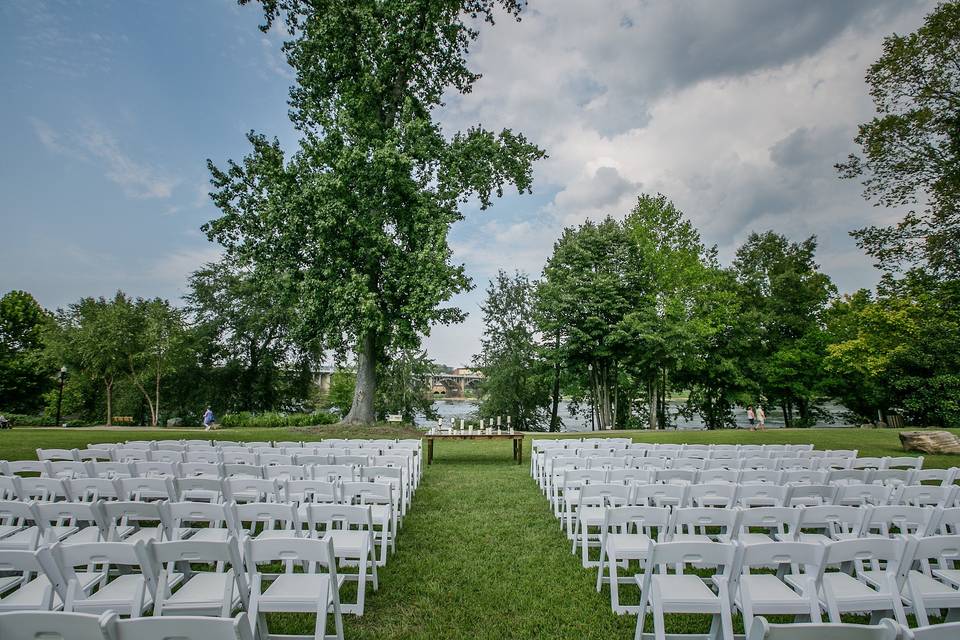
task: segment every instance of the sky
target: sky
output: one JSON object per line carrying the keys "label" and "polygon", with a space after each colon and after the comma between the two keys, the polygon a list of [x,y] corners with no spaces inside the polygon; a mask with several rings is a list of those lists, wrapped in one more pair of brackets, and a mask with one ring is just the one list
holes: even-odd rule
{"label": "sky", "polygon": [[[478,124],[521,131],[549,153],[535,168],[533,194],[508,194],[485,212],[468,205],[449,236],[455,260],[464,264],[476,287],[452,300],[470,314],[464,324],[435,328],[424,344],[435,361],[455,366],[467,364],[478,350],[482,326],[479,309],[487,282],[501,269],[538,276],[563,228],[608,215],[622,219],[640,193],[662,193],[679,205],[726,265],[751,231],[773,230],[796,240],[818,236],[818,261],[843,293],[875,285],[879,274],[849,236],[850,229],[895,221],[902,212],[877,208],[862,199],[860,184],[838,178],[833,165],[855,150],[856,126],[874,116],[863,74],[880,53],[884,36],[916,30],[935,3],[921,0],[530,0],[520,22],[504,18],[483,27],[468,62],[482,77],[468,96],[450,95],[437,116],[447,134]],[[280,52],[282,32],[261,33],[258,9],[228,0],[1,0],[0,11],[0,291],[27,289],[47,308],[62,307],[84,296],[109,296],[119,288],[134,296],[181,299],[189,273],[221,254],[199,229],[218,214],[209,199],[207,158],[219,165],[245,155],[248,130],[278,137],[289,150],[297,141],[287,117],[286,94],[294,76]]]}

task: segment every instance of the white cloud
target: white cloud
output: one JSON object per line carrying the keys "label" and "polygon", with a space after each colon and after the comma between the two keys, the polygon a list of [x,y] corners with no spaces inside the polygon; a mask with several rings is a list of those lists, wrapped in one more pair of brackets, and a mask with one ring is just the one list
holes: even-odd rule
{"label": "white cloud", "polygon": [[32,116],[30,122],[38,139],[45,148],[54,153],[83,160],[97,165],[102,169],[106,178],[119,185],[127,196],[139,199],[169,198],[179,180],[148,163],[136,160],[126,153],[115,136],[101,125],[91,122],[79,128],[78,133],[61,133],[48,124]]}
{"label": "white cloud", "polygon": [[[493,28],[483,27],[469,64],[484,75],[469,96],[450,96],[440,116],[448,132],[479,122],[492,129],[507,127],[524,132],[550,154],[535,169],[534,192],[555,192],[552,200],[525,218],[506,211],[509,221],[466,222],[472,233],[457,232],[453,258],[463,261],[481,289],[498,266],[518,267],[537,275],[562,227],[609,214],[622,218],[640,192],[666,194],[692,219],[708,244],[717,244],[726,262],[750,231],[772,229],[796,239],[816,234],[820,242],[819,261],[844,292],[875,284],[877,273],[848,235],[850,229],[896,219],[897,212],[875,208],[861,198],[859,184],[839,180],[833,165],[853,150],[856,125],[874,116],[864,77],[867,66],[880,55],[883,36],[916,30],[933,1],[860,3],[730,0],[653,3],[611,0],[601,12],[593,4],[569,0],[533,4],[519,23],[502,18]],[[467,356],[479,346],[466,325],[458,332],[460,353]],[[449,339],[441,349],[455,354],[458,342]],[[475,291],[467,296],[475,306],[483,291]],[[502,208],[494,207],[491,216],[501,216]]]}

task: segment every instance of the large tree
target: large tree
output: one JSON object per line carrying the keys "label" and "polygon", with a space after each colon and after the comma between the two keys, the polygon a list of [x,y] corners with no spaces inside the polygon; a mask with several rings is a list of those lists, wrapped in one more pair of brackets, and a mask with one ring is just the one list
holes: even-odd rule
{"label": "large tree", "polygon": [[290,116],[301,134],[300,149],[287,159],[278,142],[250,133],[251,153],[240,163],[230,162],[223,171],[210,162],[214,201],[224,214],[204,227],[210,238],[221,243],[239,265],[255,265],[265,286],[290,290],[297,317],[299,340],[343,354],[351,350],[357,357],[357,386],[346,422],[369,423],[374,421],[378,363],[392,350],[416,348],[433,323],[459,322],[464,313],[443,303],[471,285],[462,265],[453,263],[447,237],[451,225],[462,217],[460,206],[475,197],[483,209],[511,183],[522,193],[531,189],[532,163],[544,153],[508,128],[496,134],[477,126],[446,136],[434,118],[446,92],[467,93],[479,77],[466,66],[467,52],[484,20],[492,24],[496,12],[519,19],[522,3],[517,0],[408,0],[403,2],[311,0],[262,0],[266,29],[281,20],[290,36],[283,48],[298,80],[290,93]]}
{"label": "large tree", "polygon": [[14,412],[31,412],[42,406],[44,389],[50,385],[50,373],[42,358],[44,329],[49,323],[49,315],[28,292],[14,290],[0,298],[0,407]]}
{"label": "large tree", "polygon": [[869,68],[866,78],[877,114],[872,120],[861,125],[855,141],[861,146],[861,155],[852,155],[837,167],[843,177],[862,179],[865,198],[885,206],[904,206],[912,208],[901,222],[891,227],[870,227],[853,232],[859,244],[878,260],[878,266],[893,271],[905,263],[927,269],[941,277],[954,278],[960,276],[960,2],[944,2],[928,15],[922,27],[907,35],[891,35],[884,40],[882,56]]}
{"label": "large tree", "polygon": [[758,384],[763,395],[783,409],[786,426],[794,426],[795,411],[801,425],[808,426],[814,422],[815,402],[823,375],[821,369],[826,346],[823,331],[823,314],[837,291],[829,277],[821,271],[815,260],[816,238],[812,237],[798,243],[792,242],[785,236],[770,231],[763,233],[752,233],[737,251],[733,267],[741,288],[743,320],[757,329],[753,339],[743,355],[749,374]]}

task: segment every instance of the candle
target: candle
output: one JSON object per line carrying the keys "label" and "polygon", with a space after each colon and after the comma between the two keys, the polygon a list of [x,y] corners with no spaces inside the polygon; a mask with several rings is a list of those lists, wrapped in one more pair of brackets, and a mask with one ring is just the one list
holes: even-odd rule
{"label": "candle", "polygon": [[497,427],[499,428],[501,425],[501,416],[498,415],[497,418]]}

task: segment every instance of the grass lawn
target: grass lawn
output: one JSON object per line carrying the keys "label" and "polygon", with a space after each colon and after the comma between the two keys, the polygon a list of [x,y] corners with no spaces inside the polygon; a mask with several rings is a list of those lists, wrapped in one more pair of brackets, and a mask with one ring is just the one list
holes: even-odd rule
{"label": "grass lawn", "polygon": [[[367,598],[367,613],[361,618],[344,616],[347,639],[465,638],[470,640],[509,638],[631,638],[636,617],[615,615],[610,611],[607,587],[599,595],[594,589],[596,571],[580,568],[579,556],[570,555],[570,545],[528,472],[528,464],[511,464],[510,442],[437,442],[433,465],[425,468],[424,478],[398,540],[398,550],[380,574],[381,590]],[[819,448],[858,448],[863,456],[902,455],[896,430],[819,429],[797,430],[694,432],[614,432],[647,442],[730,443],[813,443]],[[33,459],[36,447],[79,447],[90,442],[119,441],[127,439],[204,437],[196,430],[103,430],[17,429],[0,433],[0,459]],[[362,428],[319,427],[314,429],[222,430],[214,436],[236,440],[316,440],[326,437],[378,437],[397,433],[404,438],[411,431],[379,426],[376,434]],[[302,633],[313,631],[311,618],[289,616],[271,620],[272,632]],[[668,620],[668,632],[707,631],[708,619],[677,615]],[[925,467],[960,466],[960,456],[929,456]],[[637,598],[637,589],[620,595],[625,603]],[[529,458],[530,440],[524,442],[524,457]]]}

